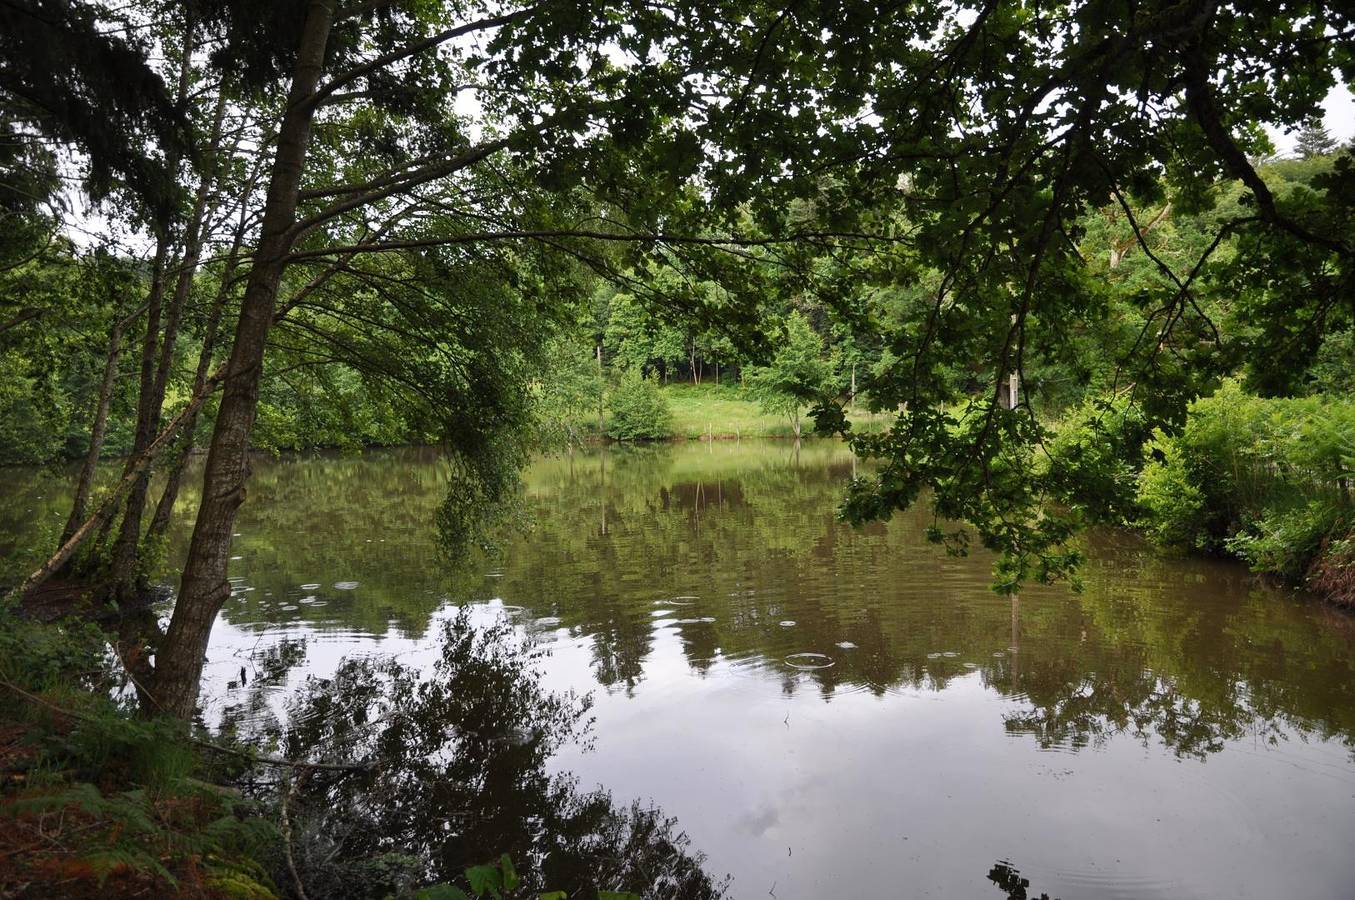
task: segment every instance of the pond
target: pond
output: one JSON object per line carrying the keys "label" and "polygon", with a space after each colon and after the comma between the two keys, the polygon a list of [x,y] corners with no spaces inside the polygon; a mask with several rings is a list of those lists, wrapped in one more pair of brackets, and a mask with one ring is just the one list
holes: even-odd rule
{"label": "pond", "polygon": [[[392,655],[414,666],[432,658],[440,624],[466,606],[477,623],[506,619],[550,651],[540,660],[547,688],[594,694],[592,741],[557,753],[552,765],[625,800],[651,801],[677,820],[714,875],[731,874],[730,896],[790,900],[828,897],[1132,897],[1350,897],[1355,886],[1355,621],[1302,597],[1258,584],[1242,567],[1218,561],[1166,558],[1121,532],[1091,533],[1085,591],[1033,586],[1014,599],[992,593],[986,555],[955,558],[925,541],[922,511],[857,530],[835,521],[833,508],[857,464],[839,443],[741,442],[597,450],[536,461],[525,473],[524,530],[472,571],[452,571],[438,560],[433,522],[445,473],[432,450],[259,459],[239,521],[231,572],[234,589],[209,646],[203,698],[207,720],[273,715],[277,707],[248,688],[263,650],[304,639],[303,656],[269,691],[281,698],[307,676],[331,674],[345,656]],[[0,528],[58,512],[50,491],[12,486]],[[187,533],[179,532],[168,558],[181,554]]]}

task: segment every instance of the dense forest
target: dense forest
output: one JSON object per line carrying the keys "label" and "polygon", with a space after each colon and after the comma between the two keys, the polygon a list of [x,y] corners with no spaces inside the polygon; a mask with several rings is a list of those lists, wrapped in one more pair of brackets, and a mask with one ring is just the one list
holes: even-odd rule
{"label": "dense forest", "polygon": [[[929,537],[957,555],[976,545],[995,552],[995,589],[1080,579],[1082,530],[1092,523],[1137,526],[1171,549],[1236,556],[1258,571],[1355,607],[1355,155],[1322,128],[1320,101],[1355,72],[1351,11],[1302,0],[1268,3],[871,4],[426,3],[313,0],[110,4],[80,0],[18,0],[0,12],[0,464],[66,467],[74,497],[60,533],[37,533],[2,564],[8,604],[143,607],[195,455],[203,458],[190,544],[166,629],[144,631],[121,650],[147,730],[193,720],[205,647],[227,596],[233,529],[256,451],[437,444],[453,472],[436,519],[449,560],[483,544],[508,518],[528,458],[603,440],[835,435],[871,465],[851,481],[837,514],[857,525],[925,509]],[[706,891],[660,823],[552,788],[529,760],[540,801],[644,835],[682,890]],[[341,696],[297,701],[362,706],[412,702],[406,673],[353,670]],[[526,686],[500,716],[561,721],[580,716]],[[447,667],[471,664],[467,636],[449,636]],[[476,886],[518,881],[509,862],[476,874]],[[332,736],[296,734],[288,752],[310,756]],[[1266,129],[1298,136],[1295,151],[1278,155]],[[318,807],[332,786],[317,774],[304,801]],[[365,679],[392,692],[385,700],[363,693]],[[504,661],[494,678],[525,678]]]}

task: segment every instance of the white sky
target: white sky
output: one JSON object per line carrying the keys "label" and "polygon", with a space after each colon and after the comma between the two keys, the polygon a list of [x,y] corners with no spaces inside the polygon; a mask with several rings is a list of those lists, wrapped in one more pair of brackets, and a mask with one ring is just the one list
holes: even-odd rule
{"label": "white sky", "polygon": [[[72,192],[68,199],[72,207],[72,215],[68,217],[66,229],[68,235],[79,245],[88,245],[97,241],[100,236],[112,235],[126,249],[146,255],[150,253],[151,243],[145,235],[131,232],[124,226],[113,221],[101,211],[89,208],[77,192]],[[1344,145],[1355,138],[1355,92],[1343,83],[1337,83],[1323,101],[1324,124],[1331,136]],[[478,136],[481,105],[473,93],[468,91],[454,97],[454,107],[457,113],[467,116],[473,122],[472,137]],[[1292,155],[1297,133],[1288,133],[1267,126],[1267,130],[1279,156]]]}
{"label": "white sky", "polygon": [[[1355,93],[1346,85],[1339,83],[1328,94],[1323,103],[1324,124],[1329,133],[1341,144],[1349,142],[1355,135]],[[1296,134],[1285,134],[1279,130],[1267,128],[1271,139],[1280,155],[1287,155],[1293,152]]]}

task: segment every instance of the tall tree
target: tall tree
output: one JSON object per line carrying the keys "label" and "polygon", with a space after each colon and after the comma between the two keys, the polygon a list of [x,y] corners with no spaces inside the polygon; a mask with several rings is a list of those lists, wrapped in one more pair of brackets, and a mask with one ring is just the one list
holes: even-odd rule
{"label": "tall tree", "polygon": [[1296,138],[1295,150],[1302,159],[1310,159],[1331,154],[1337,149],[1338,143],[1330,134],[1320,119],[1314,119],[1303,125]]}

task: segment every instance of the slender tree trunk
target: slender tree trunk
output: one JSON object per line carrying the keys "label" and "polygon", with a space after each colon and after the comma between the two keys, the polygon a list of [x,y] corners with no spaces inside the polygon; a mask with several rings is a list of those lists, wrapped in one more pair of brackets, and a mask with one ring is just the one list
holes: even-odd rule
{"label": "slender tree trunk", "polygon": [[596,356],[599,384],[598,407],[598,430],[600,438],[606,436],[604,409],[605,383],[603,371],[603,345],[598,343]]}
{"label": "slender tree trunk", "polygon": [[[198,417],[196,411],[185,424],[179,447],[147,532],[146,543],[156,544],[167,531],[180,487],[182,476],[195,445],[195,435]],[[232,247],[222,271],[220,285],[210,310],[194,380],[193,395],[201,393],[205,385],[213,356],[221,318],[230,293],[230,285],[238,264],[238,254],[243,235],[243,226],[237,230]]]}
{"label": "slender tree trunk", "polygon": [[[155,333],[148,329],[143,348],[137,431],[134,452],[144,451],[159,430],[164,397],[183,308],[194,277],[201,245],[201,228],[211,181],[210,171],[203,171],[184,238],[184,250],[165,318],[164,332],[156,347],[161,298],[157,296],[154,303]],[[136,567],[141,538],[141,527],[152,468],[147,465],[131,487],[119,533],[112,553],[111,584],[114,599],[130,600],[138,589]],[[192,72],[191,59],[194,43],[194,29],[191,18],[185,31],[177,97],[182,104],[188,96]],[[209,152],[215,153],[225,109],[225,94],[223,90],[219,97],[208,144]],[[160,294],[164,289],[165,273],[162,266],[158,280]]]}
{"label": "slender tree trunk", "polygon": [[233,524],[244,497],[250,436],[255,418],[266,338],[272,323],[277,293],[294,235],[293,228],[313,115],[311,100],[318,85],[334,11],[334,0],[312,0],[308,7],[285,114],[280,129],[258,246],[247,282],[205,470],[202,497],[177,602],[163,645],[157,655],[153,692],[157,711],[185,720],[192,717],[196,704],[204,655],[215,618],[230,593],[226,577]]}
{"label": "slender tree trunk", "polygon": [[[184,239],[184,252],[167,315],[164,335],[154,381],[154,391],[152,399],[153,417],[157,425],[162,408],[183,310],[194,282],[201,255],[202,233],[210,193],[215,179],[212,166],[200,178],[193,209]],[[209,152],[216,155],[225,109],[225,90],[219,94],[208,145]]]}
{"label": "slender tree trunk", "polygon": [[110,494],[90,518],[86,519],[52,556],[9,594],[9,598],[21,598],[38,587],[63,566],[83,543],[112,516],[132,484],[172,442],[187,419],[195,414],[217,383],[218,378],[213,378],[211,384],[191,400],[188,406],[172,420],[141,454],[130,458],[123,476]]}
{"label": "slender tree trunk", "polygon": [[[154,386],[169,237],[163,234],[158,239],[149,292],[146,327],[142,343],[136,426],[131,456],[124,471],[124,475],[132,473],[133,461],[143,453],[154,437],[158,417],[152,418],[152,401]],[[150,466],[138,468],[126,496],[126,504],[120,530],[112,552],[111,583],[113,597],[119,600],[128,599],[135,568],[137,545],[139,541],[141,517],[150,475]]]}
{"label": "slender tree trunk", "polygon": [[108,415],[120,357],[123,325],[121,321],[116,323],[111,333],[100,389],[90,433],[90,446],[78,478],[71,512],[58,545],[64,545],[76,531],[84,520],[95,474],[106,434]]}

